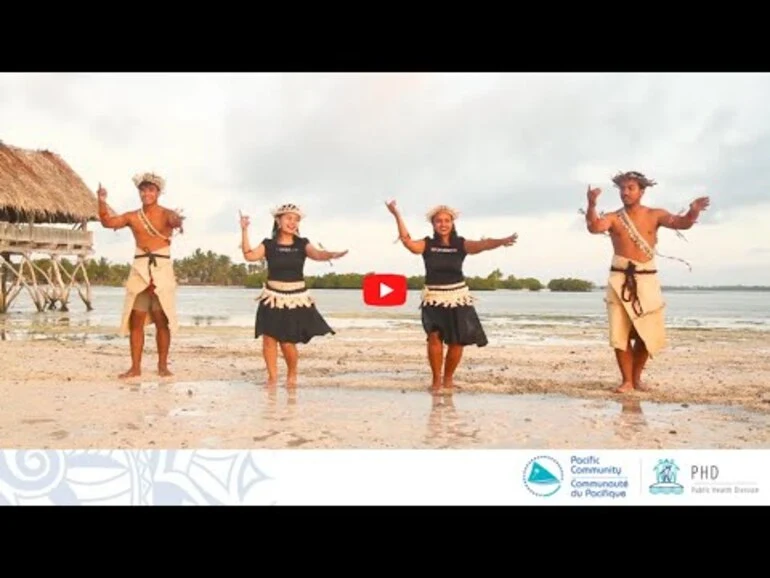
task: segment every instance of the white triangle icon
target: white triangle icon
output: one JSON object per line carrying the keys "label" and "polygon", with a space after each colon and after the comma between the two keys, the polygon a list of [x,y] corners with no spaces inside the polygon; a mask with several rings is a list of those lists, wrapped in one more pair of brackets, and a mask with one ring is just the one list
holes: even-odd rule
{"label": "white triangle icon", "polygon": [[380,298],[381,298],[393,292],[393,289],[381,283],[379,287],[379,294]]}

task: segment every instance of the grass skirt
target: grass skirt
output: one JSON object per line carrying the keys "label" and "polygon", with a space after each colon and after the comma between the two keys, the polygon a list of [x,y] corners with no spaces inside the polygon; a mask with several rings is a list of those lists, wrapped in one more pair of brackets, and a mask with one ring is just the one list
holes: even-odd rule
{"label": "grass skirt", "polygon": [[452,285],[442,286],[428,286],[423,290],[421,306],[422,324],[426,334],[438,332],[444,344],[474,345],[484,348],[488,343],[488,339],[475,308],[472,297],[464,282]]}
{"label": "grass skirt", "polygon": [[285,343],[308,343],[313,337],[336,333],[318,311],[312,298],[302,282],[294,283],[281,283],[269,281],[262,293],[258,298],[259,302],[256,314],[255,325],[255,338],[266,335]]}

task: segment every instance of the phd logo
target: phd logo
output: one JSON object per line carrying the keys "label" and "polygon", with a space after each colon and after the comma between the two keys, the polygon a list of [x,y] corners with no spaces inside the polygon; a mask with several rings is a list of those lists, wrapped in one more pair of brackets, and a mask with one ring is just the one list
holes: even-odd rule
{"label": "phd logo", "polygon": [[673,459],[660,459],[654,468],[656,479],[656,483],[650,485],[649,492],[654,495],[667,494],[681,495],[684,491],[684,487],[677,482],[677,478],[679,467]]}
{"label": "phd logo", "polygon": [[526,488],[533,494],[540,497],[548,497],[553,495],[558,492],[562,485],[564,477],[563,471],[558,461],[548,456],[538,456],[528,462],[523,471],[523,481]]}

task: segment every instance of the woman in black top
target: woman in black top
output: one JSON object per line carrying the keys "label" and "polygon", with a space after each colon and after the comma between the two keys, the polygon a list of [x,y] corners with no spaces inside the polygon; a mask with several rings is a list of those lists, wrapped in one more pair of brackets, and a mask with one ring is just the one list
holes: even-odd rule
{"label": "woman in black top", "polygon": [[267,281],[260,296],[255,323],[255,338],[263,337],[263,353],[268,375],[267,385],[275,385],[277,381],[277,347],[279,343],[287,366],[287,387],[296,386],[298,360],[297,343],[307,343],[315,336],[335,333],[316,309],[314,301],[306,287],[304,279],[304,266],[306,258],[318,261],[326,261],[344,256],[348,251],[332,252],[316,249],[307,238],[299,236],[299,224],[303,216],[301,210],[294,204],[285,204],[273,211],[274,222],[272,236],[264,239],[256,248],[251,248],[248,236],[249,217],[241,215],[242,247],[244,258],[251,262],[265,259],[267,263]]}
{"label": "woman in black top", "polygon": [[[432,373],[432,390],[445,389],[451,392],[454,386],[453,377],[462,356],[464,346],[475,344],[479,347],[487,345],[488,341],[474,306],[472,297],[466,284],[462,266],[466,256],[514,244],[517,239],[517,234],[498,239],[469,240],[458,235],[454,224],[459,214],[456,210],[445,205],[437,206],[427,213],[427,219],[433,225],[434,234],[418,240],[412,239],[408,232],[394,201],[385,204],[396,219],[400,241],[411,253],[422,255],[425,267],[425,285],[422,292],[421,306],[422,322],[427,338],[428,357]],[[446,362],[443,362],[443,344],[447,344]]]}

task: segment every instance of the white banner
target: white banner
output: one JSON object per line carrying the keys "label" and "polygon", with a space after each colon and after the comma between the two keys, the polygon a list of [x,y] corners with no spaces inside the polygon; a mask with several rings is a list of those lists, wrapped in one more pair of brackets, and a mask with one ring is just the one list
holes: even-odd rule
{"label": "white banner", "polygon": [[452,450],[283,450],[279,451],[187,450],[72,450],[0,450],[0,505],[443,505],[667,505],[769,505],[770,451],[743,450],[725,451],[588,451]]}

